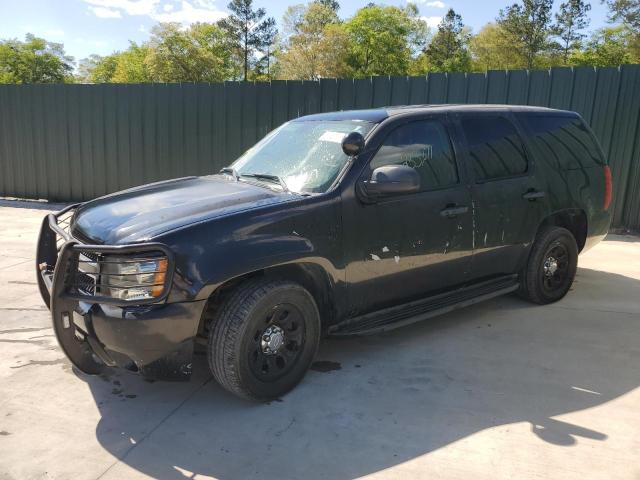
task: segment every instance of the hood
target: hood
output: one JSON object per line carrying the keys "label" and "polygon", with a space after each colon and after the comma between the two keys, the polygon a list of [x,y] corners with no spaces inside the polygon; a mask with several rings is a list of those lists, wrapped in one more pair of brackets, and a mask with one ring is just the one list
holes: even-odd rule
{"label": "hood", "polygon": [[193,223],[258,207],[291,201],[299,197],[293,194],[273,191],[268,188],[237,181],[215,175],[203,177],[189,177],[155,183],[111,194],[83,204],[76,211],[71,232],[88,241],[101,244],[121,244],[145,241],[162,233]]}

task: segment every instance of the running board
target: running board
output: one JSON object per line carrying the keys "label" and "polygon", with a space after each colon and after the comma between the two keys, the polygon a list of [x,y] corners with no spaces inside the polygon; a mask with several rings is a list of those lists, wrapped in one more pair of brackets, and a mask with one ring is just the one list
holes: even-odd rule
{"label": "running board", "polygon": [[434,296],[351,318],[329,328],[329,334],[337,336],[344,335],[363,335],[383,332],[397,328],[464,307],[517,290],[519,286],[518,275],[508,275]]}

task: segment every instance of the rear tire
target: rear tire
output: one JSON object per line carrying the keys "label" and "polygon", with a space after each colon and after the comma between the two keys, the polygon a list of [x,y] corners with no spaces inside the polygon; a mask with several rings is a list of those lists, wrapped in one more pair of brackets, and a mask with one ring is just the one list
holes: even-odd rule
{"label": "rear tire", "polygon": [[276,399],[286,393],[298,384],[305,374],[317,351],[320,335],[320,316],[314,300],[310,293],[300,285],[289,281],[258,278],[239,285],[227,298],[212,321],[208,342],[208,361],[213,376],[222,387],[239,396],[247,399],[265,401]]}
{"label": "rear tire", "polygon": [[530,254],[527,265],[521,275],[521,285],[518,293],[522,297],[534,303],[541,304],[548,304],[559,300],[564,297],[569,290],[575,277],[577,267],[578,251],[577,244],[571,232],[564,228],[550,226],[543,229],[538,233]]}

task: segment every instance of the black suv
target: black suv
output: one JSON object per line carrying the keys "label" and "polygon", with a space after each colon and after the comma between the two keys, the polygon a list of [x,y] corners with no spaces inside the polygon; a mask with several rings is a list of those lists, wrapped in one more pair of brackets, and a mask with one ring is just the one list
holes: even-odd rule
{"label": "black suv", "polygon": [[218,174],[165,181],[123,191],[68,208],[44,219],[38,246],[37,263],[40,292],[51,311],[59,343],[75,367],[93,375],[107,366],[123,367],[150,377],[189,378],[195,344],[205,345],[211,371],[221,386],[242,397],[263,400],[276,398],[298,384],[311,363],[323,334],[344,335],[380,332],[513,291],[539,305],[559,300],[567,293],[575,276],[578,253],[600,241],[609,229],[612,191],[610,170],[595,137],[577,113],[535,107],[442,105],[400,107],[310,115],[283,124]]}

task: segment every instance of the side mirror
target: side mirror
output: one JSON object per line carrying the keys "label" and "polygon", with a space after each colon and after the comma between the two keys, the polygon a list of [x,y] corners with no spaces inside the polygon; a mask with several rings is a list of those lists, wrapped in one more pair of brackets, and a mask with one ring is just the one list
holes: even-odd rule
{"label": "side mirror", "polygon": [[342,143],[342,150],[347,156],[352,157],[357,155],[363,151],[364,147],[364,138],[362,134],[358,132],[354,131],[348,134],[343,138]]}
{"label": "side mirror", "polygon": [[365,194],[369,197],[374,197],[382,195],[414,193],[420,191],[420,184],[421,182],[419,173],[413,168],[405,165],[389,165],[376,168],[373,172],[370,180],[362,182],[362,187]]}

